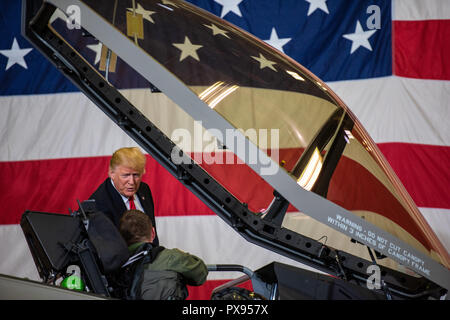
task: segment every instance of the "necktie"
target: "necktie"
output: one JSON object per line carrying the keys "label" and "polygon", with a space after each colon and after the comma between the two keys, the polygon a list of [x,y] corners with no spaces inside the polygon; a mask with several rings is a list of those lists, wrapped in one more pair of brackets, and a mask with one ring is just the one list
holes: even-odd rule
{"label": "necktie", "polygon": [[132,197],[129,197],[129,204],[130,210],[135,210],[136,208],[134,201],[134,196],[130,196]]}

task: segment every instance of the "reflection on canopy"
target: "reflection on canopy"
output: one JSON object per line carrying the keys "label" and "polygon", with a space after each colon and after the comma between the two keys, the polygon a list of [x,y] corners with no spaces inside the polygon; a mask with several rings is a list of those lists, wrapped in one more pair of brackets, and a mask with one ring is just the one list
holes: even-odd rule
{"label": "reflection on canopy", "polygon": [[[321,81],[299,65],[247,34],[184,2],[146,0],[134,1],[86,0],[83,1],[175,76],[212,109],[234,126],[248,133],[248,139],[263,150],[304,189],[314,192],[404,241],[412,247],[444,265],[449,266],[448,254],[442,247],[376,147],[354,116]],[[222,146],[205,128],[195,129],[198,125],[191,116],[161,93],[156,88],[111,51],[96,40],[65,29],[64,24],[57,20],[51,25],[94,65],[98,64],[98,71],[165,134],[170,137],[178,130],[185,129],[195,141],[177,140],[177,144],[238,199],[257,215],[269,215],[274,201],[274,189],[250,168],[232,154],[228,141]],[[348,237],[300,212],[292,206],[286,205],[286,212],[282,217],[282,226],[315,239],[326,238],[327,245],[369,259],[367,249]],[[404,272],[410,272],[392,260],[383,259],[380,263]],[[271,133],[277,131],[277,140],[262,136],[260,132]],[[232,158],[234,162],[219,161]],[[214,161],[201,161],[207,158]]]}

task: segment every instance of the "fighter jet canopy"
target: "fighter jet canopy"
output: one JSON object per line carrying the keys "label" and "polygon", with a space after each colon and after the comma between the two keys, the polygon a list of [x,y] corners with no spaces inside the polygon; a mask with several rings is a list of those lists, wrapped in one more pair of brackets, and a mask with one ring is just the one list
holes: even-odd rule
{"label": "fighter jet canopy", "polygon": [[114,121],[238,232],[252,242],[342,277],[365,279],[367,266],[376,263],[382,267],[384,279],[397,289],[416,293],[426,287],[429,281],[446,289],[450,288],[449,255],[433,232],[375,144],[353,113],[322,81],[297,62],[246,32],[203,10],[183,1],[173,0],[116,0],[51,0],[45,8],[27,31],[29,37],[56,64]]}

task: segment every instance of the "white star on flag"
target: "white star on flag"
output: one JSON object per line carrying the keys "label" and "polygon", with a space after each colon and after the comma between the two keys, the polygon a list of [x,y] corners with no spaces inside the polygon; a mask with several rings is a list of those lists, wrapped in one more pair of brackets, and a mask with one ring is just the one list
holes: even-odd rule
{"label": "white star on flag", "polygon": [[263,40],[267,43],[280,51],[284,53],[284,51],[282,47],[292,39],[293,38],[279,38],[279,37],[275,29],[276,28],[272,28],[271,34],[269,40]]}
{"label": "white star on flag", "polygon": [[377,31],[376,29],[372,30],[364,31],[358,19],[357,21],[355,31],[354,33],[350,34],[344,34],[343,37],[348,40],[352,41],[351,51],[350,54],[351,54],[355,51],[361,46],[362,46],[371,51],[372,51],[372,48],[369,41],[367,40]]}
{"label": "white star on flag", "polygon": [[238,6],[242,1],[243,0],[216,0],[214,1],[222,5],[223,7],[221,15],[221,18],[223,18],[227,13],[231,11],[238,15],[238,16],[242,17],[242,14]]}
{"label": "white star on flag", "polygon": [[269,60],[260,53],[259,52],[259,57],[251,56],[253,59],[257,60],[260,64],[260,69],[265,69],[263,68],[267,67],[277,72],[278,72],[274,66],[272,65],[276,64],[276,63],[270,60]]}
{"label": "white star on flag", "polygon": [[[145,19],[152,23],[154,23],[153,18],[152,20],[151,15],[156,13],[156,12],[148,10],[145,10],[138,2],[137,7],[138,8],[134,11],[138,14],[140,14],[144,17],[142,18]],[[134,12],[133,8],[127,8],[129,11]]]}
{"label": "white star on flag", "polygon": [[95,44],[93,44],[87,45],[87,47],[95,52],[95,58],[94,65],[98,64],[101,58],[102,44],[100,41],[99,43]]}
{"label": "white star on flag", "polygon": [[55,12],[54,12],[49,21],[50,24],[52,24],[55,20],[60,19],[64,21],[68,20],[67,19],[67,15],[62,11],[58,8],[56,8]]}
{"label": "white star on flag", "polygon": [[213,35],[221,35],[226,37],[227,38],[231,38],[226,34],[229,32],[222,29],[221,29],[215,25],[211,23],[211,25],[207,25],[205,24],[203,25],[210,29],[211,29],[213,33]]}
{"label": "white star on flag", "polygon": [[32,49],[33,48],[21,49],[19,46],[17,41],[15,37],[14,38],[13,43],[11,49],[7,50],[0,50],[0,54],[1,54],[7,57],[8,59],[7,65],[5,70],[7,70],[15,64],[18,64],[24,68],[27,69],[27,65],[24,59],[25,55],[27,55]]}
{"label": "white star on flag", "polygon": [[202,47],[204,46],[200,45],[193,45],[190,40],[186,35],[184,43],[173,43],[173,47],[174,46],[181,50],[180,62],[186,58],[190,56],[195,59],[195,60],[200,61],[198,55],[196,51]]}
{"label": "white star on flag", "polygon": [[326,2],[328,0],[304,0],[310,4],[309,7],[307,15],[308,16],[310,15],[318,9],[319,9],[328,14],[329,14],[328,8]]}

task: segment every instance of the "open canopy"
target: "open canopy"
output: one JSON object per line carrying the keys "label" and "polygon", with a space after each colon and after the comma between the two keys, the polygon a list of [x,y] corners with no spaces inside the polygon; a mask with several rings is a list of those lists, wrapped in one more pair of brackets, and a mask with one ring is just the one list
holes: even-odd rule
{"label": "open canopy", "polygon": [[[372,140],[354,115],[325,84],[302,66],[270,46],[219,18],[183,1],[147,0],[132,1],[90,0],[79,1],[50,0],[59,10],[47,6],[28,34],[47,56],[51,57],[97,105],[168,169],[246,238],[253,242],[344,277],[350,273],[366,279],[366,267],[375,262],[384,267],[387,282],[399,288],[417,289],[424,277],[445,288],[450,288],[449,255],[427,223]],[[88,59],[93,49],[96,53],[95,60]]]}

